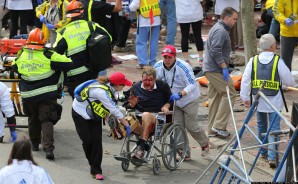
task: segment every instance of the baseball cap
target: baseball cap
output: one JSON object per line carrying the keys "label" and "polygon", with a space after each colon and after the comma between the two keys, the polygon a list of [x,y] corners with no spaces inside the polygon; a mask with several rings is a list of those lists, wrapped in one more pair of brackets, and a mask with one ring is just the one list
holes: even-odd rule
{"label": "baseball cap", "polygon": [[167,56],[172,57],[176,55],[176,48],[174,46],[170,45],[166,45],[162,50],[162,56]]}
{"label": "baseball cap", "polygon": [[123,73],[119,72],[114,72],[116,73],[111,74],[109,78],[111,84],[122,85],[131,86],[132,84],[132,82],[126,78],[126,77]]}

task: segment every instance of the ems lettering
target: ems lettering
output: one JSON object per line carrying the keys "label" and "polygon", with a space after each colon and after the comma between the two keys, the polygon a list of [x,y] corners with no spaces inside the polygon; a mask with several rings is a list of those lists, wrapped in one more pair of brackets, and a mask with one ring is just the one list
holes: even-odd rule
{"label": "ems lettering", "polygon": [[273,82],[267,82],[266,85],[265,89],[266,88],[273,89],[277,89],[278,86],[277,83]]}
{"label": "ems lettering", "polygon": [[146,6],[141,8],[141,12],[148,12],[150,10],[150,6]]}
{"label": "ems lettering", "polygon": [[159,9],[159,4],[156,4],[152,6],[152,8],[153,10],[158,9]]}

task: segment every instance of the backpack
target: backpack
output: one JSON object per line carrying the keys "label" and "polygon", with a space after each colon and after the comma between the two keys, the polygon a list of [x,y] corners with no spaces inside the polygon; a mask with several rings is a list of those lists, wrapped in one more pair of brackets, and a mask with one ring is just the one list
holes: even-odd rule
{"label": "backpack", "polygon": [[90,69],[94,72],[98,73],[98,72],[106,69],[111,66],[112,62],[111,47],[110,37],[106,31],[102,29],[98,29],[94,30],[92,24],[93,26],[93,21],[88,21],[88,25],[91,33],[87,40],[87,48],[89,59],[88,58],[89,69]]}

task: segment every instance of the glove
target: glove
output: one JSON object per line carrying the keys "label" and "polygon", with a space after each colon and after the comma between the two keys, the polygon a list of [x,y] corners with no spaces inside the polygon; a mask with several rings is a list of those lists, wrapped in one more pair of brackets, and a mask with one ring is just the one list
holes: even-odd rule
{"label": "glove", "polygon": [[55,30],[55,28],[53,24],[49,23],[47,24],[46,25],[49,30]]}
{"label": "glove", "polygon": [[129,6],[128,6],[125,8],[126,12],[131,12]]}
{"label": "glove", "polygon": [[131,132],[131,130],[130,125],[126,125],[128,126],[125,126],[126,133],[126,137],[129,137]]}
{"label": "glove", "polygon": [[37,4],[39,5],[43,3],[42,0],[37,0]]}
{"label": "glove", "polygon": [[284,22],[287,26],[291,26],[295,23],[294,22],[292,19],[288,18],[286,18]]}
{"label": "glove", "polygon": [[224,68],[223,71],[223,78],[227,83],[229,80],[229,72],[228,68]]}
{"label": "glove", "polygon": [[172,94],[170,97],[170,100],[168,101],[176,101],[181,99],[180,95],[177,93],[176,94]]}
{"label": "glove", "polygon": [[11,138],[12,139],[9,141],[14,142],[17,140],[17,135],[16,131],[12,131],[10,132]]}
{"label": "glove", "polygon": [[40,15],[39,20],[40,18],[40,22],[41,22],[45,24],[46,24],[46,21],[44,16],[42,15]]}

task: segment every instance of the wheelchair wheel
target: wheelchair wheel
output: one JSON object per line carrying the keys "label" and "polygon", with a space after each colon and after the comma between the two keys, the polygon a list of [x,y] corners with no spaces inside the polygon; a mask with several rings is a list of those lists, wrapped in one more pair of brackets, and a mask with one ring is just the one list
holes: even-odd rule
{"label": "wheelchair wheel", "polygon": [[182,126],[177,124],[173,124],[172,126],[168,128],[165,134],[163,135],[162,140],[162,159],[164,164],[167,169],[172,171],[179,167],[182,163],[184,160],[186,153],[188,142],[188,140],[186,132]]}
{"label": "wheelchair wheel", "polygon": [[137,147],[136,143],[137,143],[139,138],[137,137],[139,136],[134,135],[135,138],[131,137],[129,138],[131,139],[127,140],[126,145],[126,152],[130,154],[127,155],[128,158],[134,166],[138,167],[142,165],[144,163],[136,161],[135,159],[130,159],[132,158],[132,154]]}
{"label": "wheelchair wheel", "polygon": [[153,160],[153,172],[156,176],[157,175],[160,173],[161,169],[161,164],[159,159],[155,158]]}
{"label": "wheelchair wheel", "polygon": [[129,162],[127,161],[122,161],[121,166],[123,170],[123,171],[127,171],[129,167]]}

